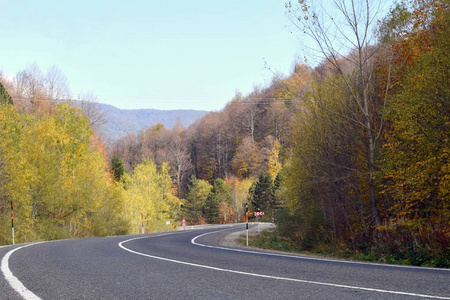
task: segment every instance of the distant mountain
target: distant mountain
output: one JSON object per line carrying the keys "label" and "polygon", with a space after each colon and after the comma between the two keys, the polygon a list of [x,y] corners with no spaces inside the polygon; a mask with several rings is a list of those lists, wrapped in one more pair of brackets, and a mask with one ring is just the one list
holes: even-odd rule
{"label": "distant mountain", "polygon": [[186,128],[197,120],[209,112],[208,111],[190,110],[167,110],[145,109],[120,109],[111,105],[98,103],[99,106],[106,115],[107,123],[103,127],[103,134],[105,138],[111,141],[126,135],[130,132],[136,134],[149,127],[158,123],[162,123],[167,128],[172,128],[178,121],[185,128]]}

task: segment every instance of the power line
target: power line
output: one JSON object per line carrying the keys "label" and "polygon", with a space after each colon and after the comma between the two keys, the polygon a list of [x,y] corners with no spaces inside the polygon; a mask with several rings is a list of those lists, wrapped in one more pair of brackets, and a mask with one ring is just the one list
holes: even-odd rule
{"label": "power line", "polygon": [[24,102],[51,102],[68,103],[79,102],[92,103],[96,103],[96,101],[83,100],[79,99],[43,99],[17,98],[13,98],[13,101]]}
{"label": "power line", "polygon": [[285,98],[256,98],[252,97],[250,98],[243,98],[235,100],[233,100],[229,103],[234,104],[262,104],[281,103],[292,103],[301,101],[299,99]]}
{"label": "power line", "polygon": [[[259,104],[282,103],[291,103],[301,101],[298,99],[287,98],[261,97],[245,97],[247,98],[232,99],[226,104]],[[56,102],[63,103],[80,102],[93,103],[97,103],[97,101],[93,101],[78,99],[41,99],[19,98],[13,98],[13,101],[26,102]],[[167,102],[166,100],[145,99],[147,100],[139,100],[139,101],[162,102],[160,103]],[[125,99],[128,101],[133,101],[133,99]],[[103,101],[107,101],[104,98]]]}

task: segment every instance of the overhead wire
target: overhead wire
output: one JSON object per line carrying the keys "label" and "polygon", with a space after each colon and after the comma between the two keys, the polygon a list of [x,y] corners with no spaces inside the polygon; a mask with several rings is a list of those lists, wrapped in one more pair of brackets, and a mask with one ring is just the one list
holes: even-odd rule
{"label": "overhead wire", "polygon": [[[237,99],[232,99],[226,104],[264,104],[277,103],[275,102],[282,103],[289,103],[298,102],[300,99],[292,98],[286,98],[264,97],[244,97]],[[79,99],[43,99],[21,98],[13,98],[12,101],[33,102],[62,102],[60,103],[68,102],[66,103],[75,102],[98,102],[96,101],[85,100]],[[152,99],[148,99],[143,101],[158,102],[165,102],[168,100],[160,100],[160,101]],[[127,99],[128,101],[132,101],[134,99]],[[107,101],[104,98],[103,101]]]}

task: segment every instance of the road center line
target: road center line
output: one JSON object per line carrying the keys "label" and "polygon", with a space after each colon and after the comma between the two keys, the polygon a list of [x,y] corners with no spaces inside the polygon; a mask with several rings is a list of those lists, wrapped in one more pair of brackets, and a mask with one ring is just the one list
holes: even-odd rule
{"label": "road center line", "polygon": [[14,276],[9,268],[9,259],[12,254],[16,251],[30,246],[42,243],[43,242],[38,242],[40,243],[35,243],[22,246],[14,249],[8,252],[3,258],[1,262],[1,270],[5,278],[10,285],[20,296],[26,300],[42,300],[39,297],[25,287],[21,281],[16,277]]}
{"label": "road center line", "polygon": [[[198,264],[189,262],[166,258],[139,252],[127,248],[122,244],[135,240],[147,238],[153,238],[151,237],[137,237],[123,241],[118,244],[119,247],[131,253],[142,256],[169,262],[185,265],[207,269],[224,272],[256,277],[294,282],[310,284],[333,287],[349,289],[366,291],[390,294],[404,295],[424,298],[441,299],[445,299],[450,300],[450,297],[446,297],[429,295],[412,293],[369,288],[337,284],[323,282],[313,281],[291,278],[268,275],[259,274],[234,270],[227,269]],[[202,234],[194,238],[193,240],[195,243],[195,239],[206,234]],[[153,237],[163,236],[162,235],[158,235]],[[212,232],[207,234],[212,234]]]}

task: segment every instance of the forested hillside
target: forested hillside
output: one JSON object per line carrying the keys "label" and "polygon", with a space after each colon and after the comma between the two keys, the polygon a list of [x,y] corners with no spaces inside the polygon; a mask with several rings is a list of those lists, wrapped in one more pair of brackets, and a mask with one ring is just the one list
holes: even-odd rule
{"label": "forested hillside", "polygon": [[206,114],[206,111],[192,110],[167,110],[145,109],[120,109],[110,105],[98,103],[98,107],[104,115],[105,123],[102,127],[103,138],[108,141],[113,141],[130,133],[138,134],[143,130],[151,126],[159,123],[163,124],[168,128],[173,128],[178,122],[182,127],[187,127]]}
{"label": "forested hillside", "polygon": [[[352,30],[340,37],[352,42],[348,48],[331,43],[332,38],[321,23],[316,12],[304,0],[299,5],[287,4],[288,14],[293,17],[293,23],[315,42],[323,59],[317,67],[312,68],[305,64],[297,64],[291,74],[282,78],[275,77],[268,87],[257,87],[248,95],[238,95],[221,111],[208,114],[187,129],[168,130],[161,126],[155,126],[136,136],[123,137],[115,146],[113,153],[122,159],[129,171],[149,157],[158,164],[166,160],[171,167],[171,175],[177,185],[177,195],[185,200],[183,214],[192,222],[242,220],[242,203],[251,202],[251,211],[265,211],[267,221],[277,215],[278,233],[300,249],[327,249],[331,251],[349,251],[393,261],[402,261],[414,264],[449,265],[449,193],[448,152],[449,101],[448,20],[448,3],[444,1],[419,1],[413,4],[404,3],[396,5],[378,24],[376,40],[368,38],[376,7],[357,6],[354,10],[342,6],[337,9]],[[230,197],[210,202],[211,191],[222,179],[231,193]],[[211,219],[211,205],[216,217]]]}
{"label": "forested hillside", "polygon": [[236,94],[222,111],[209,113],[185,129],[180,123],[171,129],[157,123],[138,134],[128,134],[109,146],[107,154],[95,135],[95,115],[52,103],[54,88],[46,84],[38,94],[30,81],[20,86],[20,75],[14,82],[2,81],[11,98],[2,91],[0,159],[0,197],[2,213],[2,242],[10,242],[7,227],[10,200],[19,206],[17,216],[22,240],[122,233],[142,233],[165,229],[168,220],[172,226],[184,218],[191,224],[243,221],[245,203],[249,203],[251,218],[258,211],[265,213],[263,219],[277,223],[276,236],[300,250],[352,253],[384,261],[446,267],[450,266],[450,174],[449,170],[450,82],[450,35],[449,2],[445,0],[421,0],[396,4],[385,16],[380,15],[376,1],[338,1],[332,15],[321,9],[316,10],[306,1],[286,4],[287,13],[296,29],[316,46],[310,46],[320,60],[315,66],[298,62],[287,76],[274,76],[270,85],[257,87],[249,95]]}

